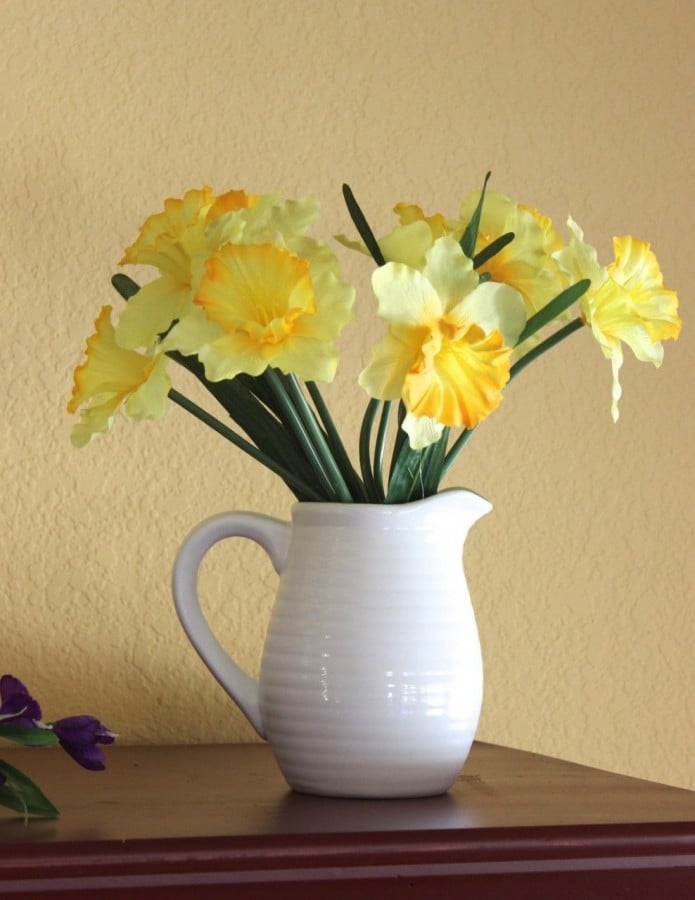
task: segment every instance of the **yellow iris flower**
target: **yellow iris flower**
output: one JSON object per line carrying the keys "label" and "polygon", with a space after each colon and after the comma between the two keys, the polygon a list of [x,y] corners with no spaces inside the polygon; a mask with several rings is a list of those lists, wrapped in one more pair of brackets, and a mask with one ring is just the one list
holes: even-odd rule
{"label": "yellow iris flower", "polygon": [[372,397],[383,400],[402,399],[407,410],[404,426],[413,449],[420,449],[436,441],[445,426],[473,428],[499,405],[509,374],[512,349],[526,321],[523,300],[517,291],[508,286],[491,282],[481,283],[455,237],[445,236],[436,240],[426,256],[422,272],[402,263],[390,262],[373,272],[372,283],[378,302],[378,314],[389,324],[388,335],[373,348],[371,362],[359,377],[360,384]]}
{"label": "yellow iris flower", "polygon": [[77,447],[85,446],[98,434],[108,431],[119,408],[123,405],[126,413],[136,419],[159,418],[164,415],[171,383],[166,372],[166,357],[158,356],[151,358],[135,351],[122,348],[117,344],[111,318],[111,306],[104,306],[95,322],[95,333],[87,339],[86,360],[75,369],[73,392],[67,408],[72,414],[82,408],[81,419],[71,432],[71,441]]}
{"label": "yellow iris flower", "polygon": [[656,257],[648,243],[628,236],[614,238],[615,260],[605,268],[599,264],[596,249],[585,243],[582,229],[570,218],[567,223],[572,236],[568,246],[557,254],[557,259],[573,279],[591,278],[591,286],[580,302],[582,316],[589,325],[605,357],[611,360],[613,379],[611,414],[615,422],[619,417],[618,404],[622,391],[619,380],[619,372],[623,362],[622,342],[627,344],[639,360],[650,362],[659,367],[663,359],[662,340],[678,338],[681,326],[676,293],[663,287],[663,277]]}

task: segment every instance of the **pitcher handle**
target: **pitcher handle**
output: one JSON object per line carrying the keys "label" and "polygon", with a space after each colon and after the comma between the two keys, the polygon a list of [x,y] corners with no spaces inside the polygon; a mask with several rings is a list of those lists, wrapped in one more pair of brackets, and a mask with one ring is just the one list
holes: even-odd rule
{"label": "pitcher handle", "polygon": [[238,666],[224,650],[212,632],[202,612],[197,590],[197,576],[203,558],[215,543],[230,537],[246,537],[259,544],[268,554],[278,575],[284,567],[289,547],[290,525],[277,519],[250,512],[231,512],[214,516],[200,523],[185,539],[177,555],[173,568],[172,585],[175,606],[181,625],[200,657],[217,680],[237,704],[261,738],[265,737],[259,702],[259,685]]}

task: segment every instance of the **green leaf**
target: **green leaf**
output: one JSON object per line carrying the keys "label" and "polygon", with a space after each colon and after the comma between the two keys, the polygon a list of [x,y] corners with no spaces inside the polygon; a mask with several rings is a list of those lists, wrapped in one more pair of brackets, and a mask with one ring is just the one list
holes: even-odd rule
{"label": "green leaf", "polygon": [[58,738],[51,729],[43,728],[21,727],[0,723],[0,738],[6,739],[20,744],[24,746],[49,746],[58,744]]}
{"label": "green leaf", "polygon": [[445,427],[440,438],[432,447],[431,453],[427,457],[425,465],[423,478],[424,484],[425,496],[430,496],[436,493],[443,476],[443,470],[450,431],[449,427]]}
{"label": "green leaf", "polygon": [[381,266],[385,264],[385,260],[377,241],[351,189],[347,184],[343,184],[343,195],[351,218],[357,230],[377,265]]}
{"label": "green leaf", "polygon": [[0,772],[5,776],[6,780],[0,788],[0,805],[21,813],[25,819],[30,815],[35,815],[47,818],[56,818],[59,814],[58,810],[47,798],[35,783],[28,777],[5,761],[0,760]]}
{"label": "green leaf", "polygon": [[590,279],[582,279],[562,292],[528,320],[525,327],[518,338],[517,345],[522,343],[545,326],[561,315],[587,291],[591,283]]}
{"label": "green leaf", "polygon": [[465,255],[473,259],[477,240],[480,221],[487,183],[492,173],[489,170],[485,177],[480,198],[473,215],[466,227],[460,241],[460,245]]}
{"label": "green leaf", "polygon": [[537,358],[570,335],[584,326],[583,320],[579,318],[573,320],[534,347],[522,357],[511,367],[510,374],[510,380],[514,379],[518,375]]}
{"label": "green leaf", "polygon": [[123,299],[127,301],[140,290],[140,286],[134,281],[126,275],[121,273],[118,273],[112,276],[111,281],[113,286]]}
{"label": "green leaf", "polygon": [[420,496],[424,495],[424,486],[422,480],[422,472],[423,456],[426,451],[412,449],[407,439],[402,445],[392,472],[385,501],[387,503],[403,503],[412,500],[419,485],[423,487]]}
{"label": "green leaf", "polygon": [[359,455],[362,478],[370,501],[375,503],[380,502],[380,496],[372,469],[371,452],[371,435],[376,416],[380,403],[378,399],[370,398],[365,411],[360,429],[359,442]]}
{"label": "green leaf", "polygon": [[[268,392],[265,385],[259,379],[241,375],[231,380],[212,382],[206,380],[203,366],[195,356],[184,356],[176,351],[171,351],[167,355],[194,375],[225,410],[233,421],[247,434],[251,441],[267,455],[286,468],[291,470],[305,482],[311,483],[314,477],[311,468],[292,435],[269,409],[266,402]],[[262,400],[258,400],[257,394],[261,394]]]}
{"label": "green leaf", "polygon": [[392,401],[383,401],[381,415],[374,447],[373,466],[374,480],[379,502],[383,503],[385,495],[383,473],[386,442],[391,414],[392,408]]}
{"label": "green leaf", "polygon": [[348,454],[322,395],[319,386],[314,382],[307,382],[306,387],[323,425],[330,448],[349,485],[354,498],[367,502],[368,498],[365,487],[354,468]]}
{"label": "green leaf", "polygon": [[304,483],[292,472],[236,433],[188,398],[172,388],[169,392],[169,398],[196,417],[240,449],[282,478],[291,490],[295,491],[299,499],[308,499],[316,501],[325,500],[325,496],[314,490],[312,486]]}
{"label": "green leaf", "polygon": [[[330,502],[341,501],[338,491],[341,486],[331,479],[331,467],[336,462],[323,454],[324,447],[315,442],[313,430],[309,430],[304,414],[306,410],[297,406],[295,402],[298,398],[290,392],[290,384],[284,380],[281,371],[268,366],[262,376],[274,394],[276,399],[281,406],[289,429],[302,453],[310,464],[324,501]],[[314,419],[314,425],[318,426]]]}
{"label": "green leaf", "polygon": [[462,450],[474,432],[477,426],[472,428],[463,430],[453,444],[451,448],[447,453],[441,467],[440,479],[443,479]]}
{"label": "green leaf", "polygon": [[408,439],[406,432],[402,428],[407,412],[402,399],[398,404],[397,425],[396,434],[392,451],[392,455],[389,473],[389,481],[393,475],[397,461],[401,452],[403,445]]}
{"label": "green leaf", "polygon": [[502,235],[494,240],[473,257],[473,268],[477,269],[498,253],[514,239],[515,235],[512,231]]}

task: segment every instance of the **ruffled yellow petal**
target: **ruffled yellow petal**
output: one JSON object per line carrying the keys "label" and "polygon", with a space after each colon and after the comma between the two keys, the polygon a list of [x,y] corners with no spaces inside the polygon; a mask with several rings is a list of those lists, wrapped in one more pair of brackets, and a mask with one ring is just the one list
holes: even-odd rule
{"label": "ruffled yellow petal", "polygon": [[258,201],[258,197],[254,195],[250,195],[242,190],[230,190],[218,196],[213,204],[210,208],[207,218],[208,222],[216,219],[230,212],[234,212],[243,209],[254,207]]}
{"label": "ruffled yellow petal", "polygon": [[[514,239],[480,268],[479,273],[487,273],[494,282],[506,284],[518,291],[524,299],[527,315],[531,315],[542,308],[568,285],[566,276],[551,255],[551,249],[555,242],[557,234],[552,228],[552,223],[535,210],[517,204],[500,192],[486,192],[475,251],[479,252],[500,236],[510,232],[514,234]],[[469,222],[480,198],[480,191],[473,191],[462,204],[460,214],[463,222]]]}
{"label": "ruffled yellow petal", "polygon": [[141,227],[136,241],[126,249],[120,264],[129,264],[158,265],[159,246],[163,243],[174,243],[183,241],[187,231],[192,227],[204,222],[207,214],[216,199],[210,188],[206,186],[199,190],[195,189],[190,190],[180,199],[170,198],[165,201],[163,211],[147,218]]}
{"label": "ruffled yellow petal", "polygon": [[589,279],[592,284],[592,288],[596,288],[605,281],[607,274],[606,268],[600,265],[596,249],[592,246],[585,242],[583,230],[572,218],[568,217],[567,226],[571,236],[569,244],[554,254],[554,258],[568,276],[569,280],[572,284],[584,279]]}
{"label": "ruffled yellow petal", "polygon": [[403,397],[407,409],[417,417],[426,416],[445,426],[472,428],[498,407],[502,399],[502,391],[509,378],[511,348],[504,346],[499,331],[486,335],[476,326],[472,326],[464,337],[453,341],[443,341],[437,353],[406,376]]}
{"label": "ruffled yellow petal", "polygon": [[623,287],[630,297],[636,312],[653,342],[669,339],[675,339],[680,335],[681,322],[678,312],[678,301],[676,292],[663,287],[663,277],[656,257],[648,243],[628,236],[614,238],[615,260],[608,268],[609,276]]}
{"label": "ruffled yellow petal", "polygon": [[398,263],[389,263],[374,272],[372,281],[379,305],[379,315],[389,323],[388,335],[374,347],[370,363],[360,376],[360,383],[371,396],[385,400],[402,399],[409,414],[409,433],[412,447],[422,447],[442,430],[434,426],[473,427],[499,405],[510,370],[511,346],[505,343],[501,328],[515,340],[525,322],[524,303],[518,293],[504,285],[481,284],[456,240],[446,236],[436,241],[430,252],[423,272]]}
{"label": "ruffled yellow petal", "polygon": [[126,412],[135,418],[160,418],[166,410],[166,399],[171,386],[166,370],[166,358],[162,356],[150,358],[134,351],[122,348],[116,343],[114,330],[111,321],[111,307],[104,306],[95,322],[95,333],[87,339],[86,360],[75,369],[72,396],[68,404],[68,411],[74,413],[83,407],[80,423],[74,427],[70,438],[75,446],[85,446],[96,434],[108,431],[119,408],[124,404]]}
{"label": "ruffled yellow petal", "polygon": [[[203,309],[208,320],[218,326],[220,333],[215,340],[204,342],[209,335],[201,334],[202,344],[197,353],[205,366],[207,376],[213,380],[233,377],[241,372],[258,375],[269,365],[308,380],[332,380],[338,359],[333,342],[349,317],[353,296],[351,288],[338,279],[325,259],[316,261],[318,276],[314,282],[309,261],[273,244],[227,244],[207,263],[207,273],[200,286],[194,303]],[[197,325],[194,321],[185,333],[189,352]]]}
{"label": "ruffled yellow petal", "polygon": [[126,251],[121,263],[134,263],[150,265],[158,269],[161,278],[144,286],[124,311],[117,326],[117,337],[122,346],[129,348],[143,347],[152,348],[175,320],[180,319],[191,312],[193,297],[203,275],[206,257],[219,246],[219,241],[235,227],[239,212],[256,206],[259,198],[234,189],[216,198],[208,186],[187,191],[183,198],[165,200],[164,211],[147,218],[136,240]]}
{"label": "ruffled yellow petal", "polygon": [[618,403],[621,393],[619,374],[623,359],[622,343],[627,344],[638,359],[659,366],[663,358],[662,340],[678,337],[681,327],[676,293],[663,287],[663,279],[657,260],[648,243],[627,236],[614,238],[615,261],[605,268],[600,266],[595,249],[584,242],[583,232],[571,218],[568,223],[572,236],[569,246],[557,256],[561,263],[575,278],[591,278],[590,288],[580,301],[581,311],[604,355],[610,359],[613,379],[611,412],[614,420],[618,418]]}

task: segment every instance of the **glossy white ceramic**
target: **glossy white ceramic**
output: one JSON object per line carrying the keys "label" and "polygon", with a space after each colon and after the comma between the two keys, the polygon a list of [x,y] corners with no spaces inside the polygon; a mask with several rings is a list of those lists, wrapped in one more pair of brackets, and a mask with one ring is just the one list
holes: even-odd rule
{"label": "glossy white ceramic", "polygon": [[[298,503],[293,507],[291,524],[252,513],[221,514],[202,523],[186,539],[174,565],[173,590],[180,622],[201,657],[263,738],[268,739],[286,780],[296,790],[314,794],[357,797],[416,797],[444,793],[452,784],[468,755],[478,723],[482,698],[482,663],[477,629],[462,567],[462,549],[469,527],[492,506],[469,490],[450,490],[413,504],[391,505]],[[205,553],[216,541],[233,536],[249,537],[266,549],[281,580],[268,629],[258,683],[245,674],[223,650],[202,615],[196,589],[198,569]]]}

